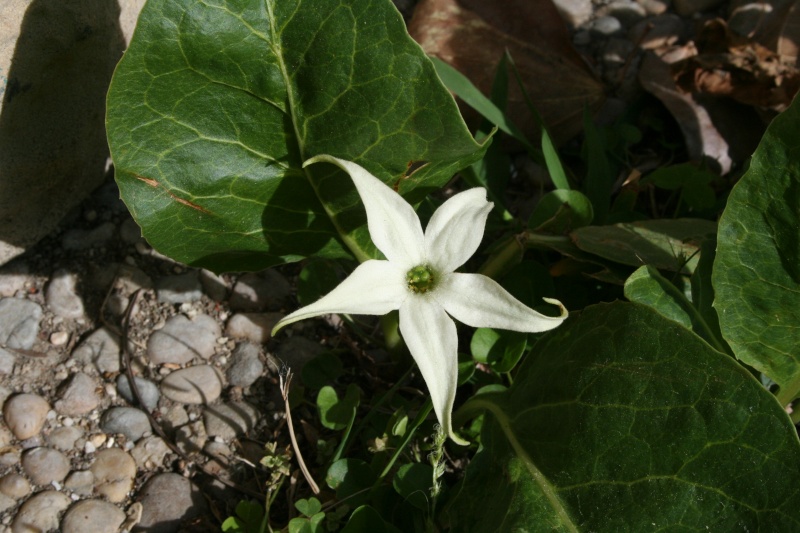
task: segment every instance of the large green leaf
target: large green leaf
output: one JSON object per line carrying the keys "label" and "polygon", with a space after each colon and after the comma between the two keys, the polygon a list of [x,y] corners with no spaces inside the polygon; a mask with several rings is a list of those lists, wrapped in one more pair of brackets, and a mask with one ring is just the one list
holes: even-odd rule
{"label": "large green leaf", "polygon": [[780,386],[779,398],[787,402],[800,395],[800,143],[800,102],[796,101],[771,123],[752,159],[749,169],[732,191],[720,221],[717,253],[712,279],[716,296],[715,306],[718,312],[722,333],[738,358],[766,374]]}
{"label": "large green leaf", "polygon": [[[355,161],[414,201],[444,183],[453,173],[479,159],[484,148],[474,141],[429,60],[407,34],[403,20],[389,0],[342,0],[335,2],[300,0],[149,0],[141,13],[135,35],[112,80],[108,98],[107,132],[121,193],[148,241],[162,252],[188,264],[219,270],[257,269],[307,256],[342,257],[353,253],[360,259],[376,255],[365,228],[365,215],[349,178],[331,165],[319,164],[302,169],[303,161],[321,153]],[[427,162],[411,175],[405,176],[411,162]]]}
{"label": "large green leaf", "polygon": [[800,443],[786,413],[771,395],[736,360],[715,351],[683,327],[643,305],[619,302],[592,306],[543,337],[520,368],[512,387],[505,392],[476,396],[465,405],[489,410],[482,435],[482,448],[468,467],[466,478],[442,516],[457,531],[595,531],[599,532],[688,531],[800,531]]}

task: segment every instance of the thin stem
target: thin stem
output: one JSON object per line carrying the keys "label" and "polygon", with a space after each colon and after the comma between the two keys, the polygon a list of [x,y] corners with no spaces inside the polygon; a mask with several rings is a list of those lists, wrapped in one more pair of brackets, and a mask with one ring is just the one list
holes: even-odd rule
{"label": "thin stem", "polygon": [[524,240],[522,235],[516,235],[507,239],[487,260],[479,269],[479,273],[491,278],[496,279],[505,273],[512,267],[521,260],[523,254],[525,249],[523,244]]}
{"label": "thin stem", "polygon": [[393,357],[395,360],[402,351],[404,344],[399,332],[399,314],[396,310],[380,317],[380,323],[383,331],[385,347]]}
{"label": "thin stem", "polygon": [[283,375],[280,376],[280,387],[285,404],[286,419],[288,426],[291,442],[297,458],[298,464],[306,480],[309,484],[312,490],[315,495],[320,493],[319,487],[314,480],[304,461],[297,442],[293,425],[290,408],[289,399],[289,391],[292,375],[291,371],[287,371],[285,381]]}

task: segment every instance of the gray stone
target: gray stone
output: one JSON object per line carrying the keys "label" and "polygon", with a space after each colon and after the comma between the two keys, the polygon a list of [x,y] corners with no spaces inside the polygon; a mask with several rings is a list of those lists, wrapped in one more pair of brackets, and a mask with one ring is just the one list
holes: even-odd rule
{"label": "gray stone", "polygon": [[631,0],[614,0],[601,12],[605,15],[611,15],[620,21],[624,27],[629,27],[638,22],[647,16],[647,12],[643,6]]}
{"label": "gray stone", "polygon": [[13,370],[16,363],[16,359],[13,353],[0,347],[0,373],[5,374],[11,374]]}
{"label": "gray stone", "polygon": [[263,374],[264,366],[260,358],[260,351],[258,347],[250,343],[245,342],[238,344],[231,355],[232,363],[227,370],[227,376],[229,384],[236,386],[245,388],[251,385]]}
{"label": "gray stone", "polygon": [[158,301],[162,303],[176,304],[189,303],[202,299],[202,288],[198,276],[198,272],[193,270],[181,275],[166,276],[157,280],[155,285]]}
{"label": "gray stone", "polygon": [[271,331],[274,326],[284,315],[280,313],[237,313],[228,320],[225,331],[226,336],[249,340],[258,344],[264,344],[270,337]]}
{"label": "gray stone", "polygon": [[204,410],[204,422],[207,435],[220,437],[224,439],[229,440],[246,433],[254,427],[258,419],[259,414],[255,407],[245,402],[232,402],[208,407]]}
{"label": "gray stone", "polygon": [[12,523],[11,528],[12,533],[39,533],[57,530],[59,526],[59,515],[70,506],[71,500],[66,494],[53,490],[48,490],[35,494],[22,505]]}
{"label": "gray stone", "polygon": [[182,452],[186,454],[198,453],[203,447],[208,439],[208,435],[202,421],[198,420],[194,422],[179,427],[175,433],[175,443]]}
{"label": "gray stone", "polygon": [[55,403],[54,407],[59,414],[70,416],[79,416],[88,413],[97,407],[100,403],[101,399],[97,391],[98,384],[89,376],[80,372],[73,375],[64,382],[60,388],[58,395],[58,399]]}
{"label": "gray stone", "polygon": [[48,307],[57,315],[66,319],[77,319],[83,317],[84,313],[84,307],[83,302],[77,291],[77,276],[65,270],[57,270],[52,276],[45,293],[45,300]]}
{"label": "gray stone", "polygon": [[1,298],[0,303],[0,344],[9,348],[30,350],[33,346],[39,331],[39,323],[42,317],[42,308],[36,303],[29,300],[13,298]]}
{"label": "gray stone", "polygon": [[18,500],[30,494],[31,486],[28,480],[19,474],[11,472],[0,478],[0,493],[16,500]]}
{"label": "gray stone", "polygon": [[233,310],[249,312],[269,310],[273,311],[278,310],[286,304],[291,294],[291,286],[281,274],[274,270],[267,270],[258,274],[248,273],[241,276],[234,286],[229,304]]}
{"label": "gray stone", "polygon": [[138,468],[146,470],[151,470],[160,466],[163,462],[170,449],[160,437],[152,435],[139,440],[131,452],[132,456],[136,462]]}
{"label": "gray stone", "polygon": [[18,394],[8,399],[3,406],[3,413],[6,424],[15,436],[21,440],[27,439],[38,435],[45,423],[47,414],[50,409],[49,405],[42,397],[35,394]]}
{"label": "gray stone", "polygon": [[[100,328],[92,333],[76,348],[72,351],[72,359],[84,365],[93,364],[100,373],[115,373],[120,371],[120,339],[116,334],[105,328]],[[129,344],[131,350],[133,346]]]}
{"label": "gray stone", "polygon": [[165,377],[161,383],[161,392],[168,398],[179,403],[196,404],[211,403],[220,396],[222,389],[222,381],[216,370],[208,365],[200,365],[174,371]]}
{"label": "gray stone", "polygon": [[592,17],[592,4],[591,0],[554,0],[554,4],[567,23],[574,28],[581,26],[587,22]]}
{"label": "gray stone", "polygon": [[168,431],[174,431],[179,427],[189,422],[189,416],[184,406],[179,404],[174,405],[162,416],[161,421],[165,430]]}
{"label": "gray stone", "polygon": [[90,468],[94,478],[94,486],[95,492],[105,497],[112,503],[118,503],[124,501],[132,488],[136,472],[136,464],[132,457],[127,453],[117,448],[108,448],[98,452]]}
{"label": "gray stone", "polygon": [[325,348],[315,342],[303,337],[293,336],[281,343],[277,351],[277,356],[280,361],[290,367],[294,373],[299,373],[305,365],[305,364],[325,350]]}
{"label": "gray stone", "polygon": [[4,512],[9,509],[13,508],[17,503],[17,501],[10,497],[0,492],[0,512]]}
{"label": "gray stone", "polygon": [[176,315],[168,319],[164,327],[151,335],[147,343],[147,351],[150,361],[155,364],[173,363],[178,364],[186,364],[196,357],[207,359],[214,354],[216,347],[216,339],[222,334],[217,321],[205,314],[198,314],[192,321],[183,315]]}
{"label": "gray stone", "polygon": [[47,485],[53,482],[60,482],[68,475],[70,468],[70,463],[66,456],[57,450],[45,447],[39,447],[25,452],[22,457],[22,466],[25,473],[34,484],[41,485]]}
{"label": "gray stone", "polygon": [[77,502],[67,510],[61,523],[61,533],[116,533],[126,518],[125,513],[113,504],[99,500],[90,499]]}
{"label": "gray stone", "polygon": [[76,229],[72,229],[67,231],[62,238],[62,246],[67,250],[84,250],[102,245],[111,239],[116,229],[114,224],[110,222],[106,222],[97,227],[90,230]]}
{"label": "gray stone", "polygon": [[64,488],[74,493],[85,496],[89,496],[92,495],[94,488],[94,476],[91,471],[87,470],[82,471],[76,471],[69,474],[64,483]]}
{"label": "gray stone", "polygon": [[[157,406],[160,397],[160,393],[157,385],[151,381],[135,375],[134,380],[144,408],[150,411],[154,410]],[[120,395],[133,405],[137,405],[133,393],[127,374],[120,374],[116,381],[117,389]]]}
{"label": "gray stone", "polygon": [[113,70],[125,47],[125,32],[121,25],[133,26],[131,11],[139,10],[143,1],[109,2],[105,0],[88,0],[80,2],[44,2],[36,0],[4,0],[2,20],[0,24],[0,107],[0,153],[4,154],[0,173],[0,264],[4,263],[52,231],[60,219],[101,183],[106,174],[108,150],[104,125],[105,97]]}
{"label": "gray stone", "polygon": [[214,301],[221,302],[225,300],[229,289],[229,286],[227,282],[223,277],[205,269],[200,271],[200,280],[205,294]]}
{"label": "gray stone", "polygon": [[149,420],[145,413],[136,408],[130,407],[113,407],[105,412],[101,418],[100,422],[100,426],[103,431],[108,434],[123,434],[129,441],[136,442],[146,434],[152,431]]}
{"label": "gray stone", "polygon": [[68,452],[74,449],[76,441],[83,436],[83,430],[75,426],[64,426],[55,429],[47,435],[47,442],[49,445],[62,451]]}
{"label": "gray stone", "polygon": [[133,218],[127,217],[120,226],[120,236],[122,240],[128,244],[134,244],[142,238],[141,229]]}
{"label": "gray stone", "polygon": [[205,510],[205,501],[196,486],[189,480],[176,473],[164,473],[152,477],[144,486],[139,493],[137,499],[141,502],[143,510],[140,522],[134,527],[133,532],[160,533],[173,533],[178,530],[182,521],[189,520],[199,515]]}
{"label": "gray stone", "polygon": [[618,19],[612,16],[604,16],[596,19],[589,26],[590,30],[597,35],[604,36],[610,36],[621,31],[622,29],[622,24]]}
{"label": "gray stone", "polygon": [[[14,260],[0,270],[0,297],[9,297],[13,296],[19,291],[23,291],[31,278],[28,265],[19,260]],[[4,262],[0,259],[0,263]]]}

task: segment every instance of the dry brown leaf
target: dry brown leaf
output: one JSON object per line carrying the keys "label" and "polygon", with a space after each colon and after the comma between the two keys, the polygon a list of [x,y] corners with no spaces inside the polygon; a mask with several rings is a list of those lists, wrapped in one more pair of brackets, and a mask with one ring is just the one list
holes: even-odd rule
{"label": "dry brown leaf", "polygon": [[788,106],[800,86],[800,73],[794,66],[785,62],[774,52],[748,38],[736,34],[729,29],[725,21],[715,18],[705,24],[696,42],[698,54],[672,64],[672,73],[678,87],[686,93],[695,92],[728,97],[745,104],[779,111]]}
{"label": "dry brown leaf", "polygon": [[[464,74],[485,94],[489,94],[497,65],[505,51],[509,51],[519,69],[527,90],[557,143],[562,143],[582,130],[582,117],[584,106],[596,111],[604,99],[603,87],[595,78],[572,46],[565,24],[550,0],[510,0],[498,3],[481,0],[422,0],[417,6],[408,30],[426,52],[447,62]],[[531,139],[539,138],[539,129],[515,83],[510,83],[508,113]],[[478,117],[462,107],[469,122]]]}

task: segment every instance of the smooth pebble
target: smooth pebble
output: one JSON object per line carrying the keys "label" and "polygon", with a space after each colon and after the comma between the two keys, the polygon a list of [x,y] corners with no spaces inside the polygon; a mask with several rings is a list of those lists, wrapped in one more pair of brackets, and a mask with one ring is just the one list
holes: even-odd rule
{"label": "smooth pebble", "polygon": [[88,413],[96,408],[100,404],[101,399],[97,391],[97,384],[94,379],[83,373],[79,372],[74,374],[60,386],[58,393],[58,399],[54,405],[56,411],[60,414],[68,416],[78,416]]}
{"label": "smooth pebble", "polygon": [[64,488],[76,494],[84,496],[91,496],[94,489],[94,476],[91,471],[87,470],[75,471],[69,474],[64,483]]}
{"label": "smooth pebble", "polygon": [[0,493],[16,500],[18,500],[26,496],[30,493],[31,487],[30,482],[20,474],[12,472],[0,478]]}
{"label": "smooth pebble", "polygon": [[6,423],[11,431],[18,439],[22,440],[30,438],[38,434],[41,430],[46,420],[47,415],[50,410],[50,405],[42,397],[35,394],[24,393],[13,396],[6,401],[3,407],[3,413]]}
{"label": "smooth pebble", "polygon": [[136,464],[132,457],[127,453],[117,448],[108,448],[98,452],[90,468],[95,480],[94,485],[95,492],[105,497],[112,503],[117,503],[124,501],[132,487],[136,472]]}
{"label": "smooth pebble", "polygon": [[33,483],[37,485],[47,485],[53,482],[61,482],[68,475],[70,468],[70,463],[68,458],[64,454],[57,450],[45,447],[38,447],[24,453],[21,461],[24,472]]}
{"label": "smooth pebble", "polygon": [[135,447],[132,449],[131,454],[140,469],[152,469],[161,465],[164,459],[170,450],[164,441],[159,437],[155,435],[151,435],[142,439],[136,443]]}
{"label": "smooth pebble", "polygon": [[75,503],[67,510],[61,523],[61,533],[116,533],[126,518],[125,513],[115,505],[101,500],[89,499]]}
{"label": "smooth pebble", "polygon": [[45,293],[45,301],[49,309],[53,311],[56,315],[66,319],[77,319],[84,316],[84,307],[83,302],[77,291],[77,277],[74,273],[61,269],[53,273],[50,281],[47,286]]}
{"label": "smooth pebble", "polygon": [[176,304],[189,303],[202,299],[202,287],[198,276],[198,272],[193,270],[183,274],[163,277],[156,280],[155,287],[158,301],[162,303]]}
{"label": "smooth pebble", "polygon": [[59,515],[70,506],[71,499],[66,495],[53,489],[35,494],[22,505],[12,523],[11,528],[12,533],[40,533],[59,529]]}
{"label": "smooth pebble", "polygon": [[141,502],[143,511],[140,521],[133,531],[151,533],[172,533],[178,530],[181,522],[195,517],[201,514],[205,507],[205,502],[200,492],[191,481],[176,473],[163,473],[152,477],[140,491],[137,499]]}
{"label": "smooth pebble", "polygon": [[[135,375],[134,380],[142,402],[144,407],[151,411],[157,407],[160,395],[157,385],[151,381]],[[120,374],[117,378],[116,383],[119,394],[126,400],[133,405],[137,405],[133,393],[128,377],[126,374]]]}
{"label": "smooth pebble", "polygon": [[139,440],[144,434],[150,432],[151,428],[149,420],[146,414],[139,409],[131,407],[112,407],[103,413],[100,422],[100,426],[103,431],[108,434],[114,434],[121,433],[129,440],[135,442]]}
{"label": "smooth pebble", "polygon": [[274,270],[267,270],[260,273],[248,273],[241,276],[237,281],[233,288],[229,303],[233,310],[247,312],[251,311],[278,310],[286,304],[291,294],[291,286],[281,274]]}
{"label": "smooth pebble", "polygon": [[[72,351],[72,359],[84,365],[93,364],[100,373],[115,373],[120,371],[120,341],[119,336],[105,328],[100,328],[92,333],[76,348]],[[129,348],[134,348],[130,344]]]}
{"label": "smooth pebble", "polygon": [[186,364],[196,357],[207,359],[214,354],[216,346],[216,340],[221,334],[221,330],[216,320],[206,314],[199,314],[192,320],[183,315],[176,315],[167,320],[165,326],[151,335],[147,343],[147,353],[151,362],[158,365],[167,363]]}
{"label": "smooth pebble", "polygon": [[216,436],[229,440],[244,434],[255,426],[258,419],[259,414],[256,408],[245,402],[232,402],[208,407],[204,410],[204,421],[207,434],[211,436]]}
{"label": "smooth pebble", "polygon": [[43,312],[41,306],[34,302],[29,300],[14,298],[1,298],[0,303],[0,344],[8,348],[30,350],[33,346],[39,331],[39,324]]}
{"label": "smooth pebble", "polygon": [[62,426],[51,431],[47,436],[47,441],[49,445],[62,451],[69,451],[74,449],[76,441],[83,436],[83,430],[75,426]]}
{"label": "smooth pebble", "polygon": [[249,340],[257,344],[263,344],[270,338],[271,330],[275,325],[284,315],[281,313],[236,313],[227,321],[225,332],[226,336],[235,338],[239,338]]}
{"label": "smooth pebble", "polygon": [[260,358],[260,351],[257,345],[246,342],[238,344],[231,354],[232,363],[227,370],[227,375],[228,381],[231,385],[246,388],[253,384],[262,374],[264,370],[264,365]]}
{"label": "smooth pebble", "polygon": [[174,371],[165,377],[161,383],[162,394],[173,401],[190,404],[200,404],[213,402],[220,396],[222,389],[222,381],[216,370],[208,365],[199,365]]}
{"label": "smooth pebble", "polygon": [[16,359],[15,355],[11,352],[1,347],[0,348],[0,373],[5,374],[12,374],[16,363]]}

